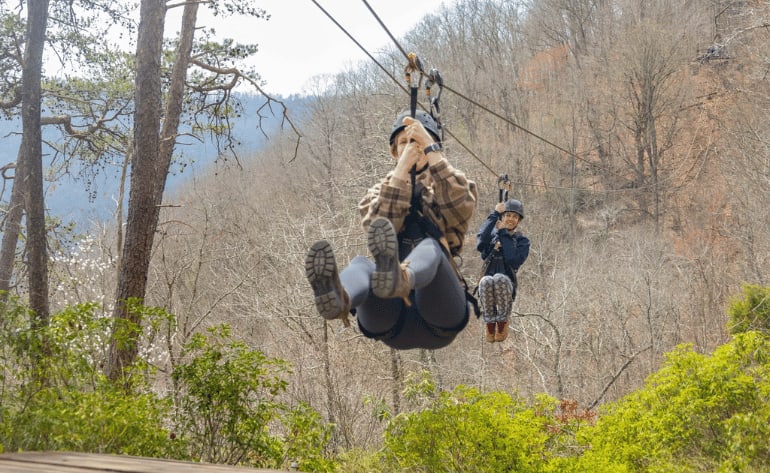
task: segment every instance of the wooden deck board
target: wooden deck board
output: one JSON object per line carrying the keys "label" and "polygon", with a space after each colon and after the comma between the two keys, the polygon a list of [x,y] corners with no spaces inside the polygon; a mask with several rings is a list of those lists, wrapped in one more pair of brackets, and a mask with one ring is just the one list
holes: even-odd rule
{"label": "wooden deck board", "polygon": [[96,454],[68,452],[24,452],[16,453],[0,454],[0,471],[4,473],[94,473],[103,472],[126,473],[268,473],[281,471],[187,462],[120,455]]}

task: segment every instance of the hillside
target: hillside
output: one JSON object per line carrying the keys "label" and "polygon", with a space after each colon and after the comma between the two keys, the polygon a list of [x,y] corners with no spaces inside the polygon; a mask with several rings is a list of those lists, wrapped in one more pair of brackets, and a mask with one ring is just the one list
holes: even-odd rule
{"label": "hillside", "polygon": [[[87,231],[90,225],[109,224],[114,218],[119,192],[121,168],[122,163],[114,162],[95,168],[86,163],[69,162],[49,146],[43,153],[51,158],[45,165],[46,181],[46,202],[49,216],[60,219],[65,224],[74,223],[79,231]],[[218,155],[216,145],[209,137],[203,142],[192,139],[182,139],[178,147],[178,157],[167,183],[167,189],[170,194],[199,176],[213,171],[217,166],[237,165],[237,158],[257,153],[269,142],[271,136],[281,131],[281,116],[265,112],[262,119],[255,113],[248,113],[233,120],[232,128],[236,143],[233,152],[227,151]],[[0,152],[0,166],[15,164],[21,139],[21,121],[18,117],[10,121],[0,121],[0,135],[5,145]],[[238,96],[245,110],[255,111],[264,105],[265,100],[258,96]],[[53,143],[65,141],[57,129],[50,127],[44,132],[44,140]],[[283,100],[296,113],[301,113],[303,98],[292,97]]]}
{"label": "hillside", "polygon": [[[440,70],[448,87],[441,97],[444,123],[457,139],[446,140],[448,158],[479,184],[480,199],[464,258],[464,273],[475,281],[480,263],[473,250],[475,230],[497,200],[497,177],[504,172],[512,177],[512,194],[523,201],[528,214],[522,228],[533,241],[533,253],[522,268],[511,338],[502,345],[484,346],[474,320],[451,347],[437,352],[394,353],[360,336],[356,329],[324,331],[318,320],[301,269],[305,251],[316,238],[330,239],[342,264],[366,250],[354,207],[367,187],[390,167],[384,139],[393,116],[407,105],[407,97],[374,65],[365,65],[357,75],[344,74],[309,106],[302,128],[304,140],[296,160],[289,145],[278,140],[241,172],[207,179],[189,192],[209,196],[192,208],[173,212],[174,218],[201,227],[194,214],[218,215],[207,231],[184,237],[216,254],[219,248],[239,248],[237,260],[225,256],[206,265],[206,274],[232,273],[236,278],[206,282],[213,319],[232,323],[258,345],[300,366],[296,377],[321,399],[332,396],[331,418],[350,420],[353,431],[356,406],[377,379],[393,379],[393,388],[378,394],[386,403],[398,406],[398,381],[415,369],[427,369],[449,387],[458,383],[530,394],[544,391],[588,406],[614,399],[639,386],[646,375],[656,370],[665,352],[686,341],[705,353],[726,341],[725,300],[747,281],[766,281],[768,229],[758,205],[766,200],[767,171],[746,160],[746,138],[766,116],[740,111],[750,103],[761,103],[763,83],[754,80],[765,58],[761,49],[764,31],[750,28],[764,13],[750,6],[729,8],[720,17],[720,35],[732,35],[729,58],[698,62],[699,53],[715,38],[710,11],[679,9],[641,19],[633,14],[619,19],[617,28],[603,29],[600,11],[590,19],[593,40],[567,46],[568,55],[552,55],[541,65],[543,46],[559,35],[530,30],[530,23],[550,12],[533,10],[526,19],[495,3],[469,2],[429,17],[401,44]],[[468,97],[510,119],[509,124],[463,99]],[[225,303],[214,304],[214,293],[238,286]],[[185,304],[183,294],[175,293],[180,313],[205,310]],[[330,370],[324,376],[301,368],[315,366],[319,357]],[[386,62],[400,69],[399,52],[392,51]],[[154,298],[167,301],[168,291],[157,289]],[[164,245],[162,250],[176,254],[182,249]]]}
{"label": "hillside", "polygon": [[[323,81],[319,93],[289,108],[298,130],[270,125],[267,141],[255,134],[256,104],[236,127],[247,139],[237,159],[220,166],[210,148],[176,148],[204,165],[168,189],[155,237],[145,303],[174,316],[148,325],[140,353],[156,371],[151,385],[159,392],[174,392],[173,370],[188,361],[187,343],[225,323],[240,344],[290,364],[281,401],[317,410],[330,427],[328,452],[379,451],[390,425],[408,446],[410,426],[421,426],[417,412],[450,412],[458,415],[440,417],[458,436],[465,433],[461,418],[500,420],[486,410],[499,405],[526,420],[512,438],[535,439],[558,460],[563,433],[569,450],[583,421],[598,418],[611,406],[608,434],[595,433],[598,442],[619,431],[628,437],[626,456],[636,458],[640,444],[625,427],[660,421],[662,436],[639,440],[648,448],[659,440],[681,455],[667,408],[690,407],[701,421],[687,435],[733,428],[762,436],[768,429],[763,420],[714,418],[702,404],[690,406],[676,386],[709,390],[687,374],[700,373],[718,381],[721,363],[740,358],[733,375],[746,412],[767,400],[746,379],[765,381],[765,339],[751,335],[734,338],[726,308],[745,285],[770,285],[770,159],[766,130],[770,124],[770,92],[767,79],[770,9],[768,2],[574,1],[519,2],[467,0],[428,16],[396,46],[376,53],[377,61]],[[365,336],[355,322],[348,328],[319,318],[305,273],[306,251],[320,238],[331,242],[340,269],[368,251],[357,205],[369,187],[395,166],[387,145],[394,118],[409,105],[403,86],[405,51],[415,51],[427,67],[442,71],[441,119],[449,136],[443,144],[448,161],[478,185],[479,197],[459,263],[471,287],[477,283],[482,262],[475,248],[476,231],[497,202],[500,175],[510,177],[510,196],[522,200],[526,214],[520,228],[532,241],[530,256],[518,272],[519,286],[507,341],[491,344],[484,341],[481,322],[474,316],[450,346],[436,350],[395,350]],[[90,230],[52,264],[52,307],[59,310],[76,303],[97,302],[96,315],[111,316],[120,229],[106,224]],[[704,441],[705,448],[745,449],[726,435]],[[680,405],[659,405],[659,387]],[[546,424],[553,412],[561,412],[563,424]],[[540,459],[537,449],[524,452]]]}

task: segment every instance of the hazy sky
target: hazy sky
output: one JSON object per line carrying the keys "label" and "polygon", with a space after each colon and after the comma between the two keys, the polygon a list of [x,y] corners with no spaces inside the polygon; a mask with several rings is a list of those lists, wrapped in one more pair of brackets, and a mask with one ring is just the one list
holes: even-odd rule
{"label": "hazy sky", "polygon": [[[271,15],[270,21],[228,18],[223,26],[216,26],[217,36],[230,37],[241,42],[257,43],[260,49],[251,63],[267,83],[265,89],[268,93],[286,95],[302,92],[309,79],[320,74],[334,74],[363,60],[369,60],[365,53],[310,0],[253,0]],[[393,42],[363,1],[351,0],[316,0],[319,4],[363,46],[373,55],[382,47],[393,46]],[[395,38],[400,39],[426,15],[435,11],[442,5],[451,6],[456,0],[366,0]],[[166,29],[170,33],[178,31],[178,27],[167,25]],[[200,17],[200,24],[209,24],[206,17]],[[170,11],[168,15],[181,15],[181,8],[179,12]]]}

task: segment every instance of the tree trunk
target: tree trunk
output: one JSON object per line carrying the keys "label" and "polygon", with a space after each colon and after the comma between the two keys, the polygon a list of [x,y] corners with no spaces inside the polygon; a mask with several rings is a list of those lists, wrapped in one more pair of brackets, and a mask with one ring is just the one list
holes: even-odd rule
{"label": "tree trunk", "polygon": [[134,140],[128,214],[124,246],[119,269],[114,317],[115,327],[106,372],[110,379],[115,380],[122,378],[124,369],[130,366],[136,358],[138,347],[138,334],[129,326],[140,325],[139,314],[129,312],[127,303],[131,299],[144,299],[154,232],[157,225],[157,206],[154,189],[158,176],[160,143],[161,97],[161,60],[166,9],[164,0],[142,0],[140,10],[140,22],[138,32],[136,60]]}
{"label": "tree trunk", "polygon": [[401,404],[400,393],[403,388],[403,379],[401,373],[400,360],[398,351],[394,349],[390,349],[392,384],[391,389],[393,413],[394,417],[401,413]]}
{"label": "tree trunk", "polygon": [[179,43],[171,75],[171,79],[164,116],[165,120],[161,133],[160,150],[158,164],[158,173],[155,184],[156,213],[159,214],[160,207],[173,153],[177,133],[183,106],[187,72],[193,44],[199,2],[189,2],[184,5]]}
{"label": "tree trunk", "polygon": [[23,134],[20,154],[24,160],[24,177],[25,181],[22,185],[26,197],[25,202],[26,209],[29,299],[29,303],[37,324],[47,324],[49,316],[47,236],[45,222],[45,212],[43,188],[41,114],[41,90],[42,58],[44,50],[49,0],[39,0],[28,3],[27,38],[22,75],[23,86],[22,95],[22,126]]}
{"label": "tree trunk", "polygon": [[23,182],[25,182],[24,172],[24,159],[21,148],[18,154],[8,211],[6,215],[3,230],[2,246],[0,248],[0,300],[7,301],[13,275],[14,264],[16,259],[16,250],[21,229],[21,223],[24,210],[24,195]]}
{"label": "tree trunk", "polygon": [[[131,324],[141,323],[137,316],[128,312],[125,302],[130,298],[144,299],[154,236],[159,220],[160,210],[183,106],[187,71],[192,49],[198,8],[198,2],[185,3],[179,44],[172,71],[162,129],[160,125],[161,96],[160,61],[162,50],[163,23],[165,16],[164,2],[146,0],[142,2],[142,23],[146,23],[145,40],[152,43],[149,48],[142,49],[142,24],[140,24],[137,58],[136,124],[134,131],[134,152],[125,245],[121,260],[115,318],[127,320]],[[114,341],[107,373],[113,381],[121,377],[123,369],[134,362],[138,351],[138,338],[133,336],[118,348]],[[161,18],[144,19],[145,7]],[[145,89],[140,91],[140,83]]]}

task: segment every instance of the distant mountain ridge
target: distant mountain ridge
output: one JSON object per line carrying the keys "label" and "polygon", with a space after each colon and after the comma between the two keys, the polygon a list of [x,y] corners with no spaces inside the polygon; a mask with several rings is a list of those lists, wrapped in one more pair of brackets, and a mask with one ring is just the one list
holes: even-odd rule
{"label": "distant mountain ridge", "polygon": [[[49,215],[60,218],[65,222],[74,221],[80,230],[86,227],[93,221],[103,221],[113,217],[116,208],[119,191],[120,167],[116,165],[105,165],[92,179],[69,175],[56,181],[45,180],[46,207]],[[256,95],[240,95],[236,97],[243,103],[244,113],[239,117],[231,120],[234,138],[237,144],[235,150],[240,156],[256,152],[263,148],[272,135],[278,132],[282,123],[281,107],[273,105],[274,116],[267,107],[260,110],[262,118],[257,115],[257,110],[265,104],[266,98]],[[218,158],[215,144],[209,140],[202,142],[190,139],[177,146],[176,153],[184,162],[184,166],[173,166],[167,181],[166,191],[171,192],[197,172],[202,172]],[[16,162],[21,139],[21,116],[14,120],[0,120],[0,167]],[[296,96],[286,99],[280,98],[293,113],[301,109],[307,98]],[[11,192],[11,182],[6,182],[0,200],[1,204],[8,204]],[[50,127],[43,128],[44,140],[56,140],[58,132]],[[44,173],[50,172],[50,161],[45,161],[51,150],[44,145]]]}

